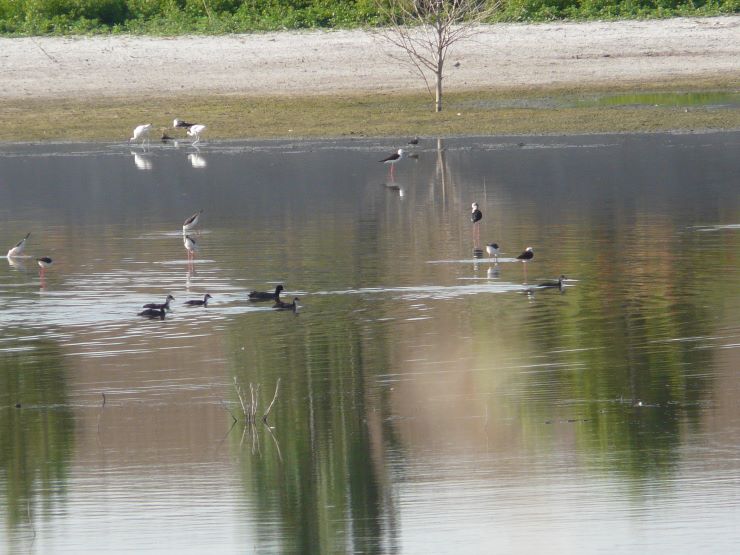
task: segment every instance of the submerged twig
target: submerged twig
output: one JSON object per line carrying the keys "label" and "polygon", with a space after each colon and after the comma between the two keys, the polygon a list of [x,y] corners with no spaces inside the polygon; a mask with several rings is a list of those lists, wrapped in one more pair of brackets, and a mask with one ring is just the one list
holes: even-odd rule
{"label": "submerged twig", "polygon": [[278,377],[276,384],[274,395],[266,411],[263,415],[262,420],[267,425],[267,419],[270,412],[277,399],[278,393],[279,392],[280,378]]}
{"label": "submerged twig", "polygon": [[[249,423],[253,423],[257,421],[257,415],[259,411],[259,400],[261,388],[261,384],[249,383],[249,398],[244,389],[238,382],[236,377],[234,377],[234,385],[241,407],[245,422]],[[279,390],[280,378],[278,378],[274,394],[272,399],[261,419],[266,424],[267,418],[273,407],[277,399]],[[233,413],[229,410],[232,415],[232,418],[236,419]]]}

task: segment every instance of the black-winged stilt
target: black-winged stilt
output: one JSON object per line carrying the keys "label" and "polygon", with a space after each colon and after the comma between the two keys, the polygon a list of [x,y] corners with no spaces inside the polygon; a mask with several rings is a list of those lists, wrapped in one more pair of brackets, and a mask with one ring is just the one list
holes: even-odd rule
{"label": "black-winged stilt", "polygon": [[419,143],[419,138],[420,137],[416,136],[414,138],[409,141],[408,142],[409,145],[418,145]]}
{"label": "black-winged stilt", "polygon": [[280,300],[279,296],[284,289],[283,285],[279,283],[276,287],[274,292],[251,291],[248,296],[250,301],[268,301],[272,300],[276,302]]}
{"label": "black-winged stilt", "polygon": [[298,307],[298,301],[301,300],[297,297],[294,297],[292,303],[286,303],[279,300],[273,305],[272,309],[283,310],[291,310],[295,311]]}
{"label": "black-winged stilt", "polygon": [[129,142],[135,142],[141,140],[143,145],[145,142],[149,143],[149,134],[152,128],[152,124],[143,124],[135,127],[133,132],[133,136],[129,140]]}
{"label": "black-winged stilt", "polygon": [[524,252],[523,252],[515,258],[519,259],[518,260],[526,261],[530,260],[534,257],[534,253],[532,247],[527,247]]}
{"label": "black-winged stilt", "polygon": [[163,309],[149,308],[145,310],[138,313],[138,315],[152,319],[158,318],[163,320],[165,319],[166,311]]}
{"label": "black-winged stilt", "polygon": [[200,136],[202,132],[206,129],[206,125],[198,124],[193,124],[188,128],[187,135],[195,138],[192,144],[194,145],[200,143]]}
{"label": "black-winged stilt", "polygon": [[486,245],[486,251],[488,254],[489,258],[493,256],[496,258],[498,258],[499,245],[496,243],[491,243]]}
{"label": "black-winged stilt", "polygon": [[27,240],[30,236],[30,232],[13,247],[9,250],[7,254],[7,258],[10,258],[23,255],[25,249],[25,245]]}
{"label": "black-winged stilt", "polygon": [[203,212],[202,209],[185,219],[182,227],[184,233],[191,230],[198,224],[200,216]]}
{"label": "black-winged stilt", "polygon": [[477,202],[473,202],[471,206],[471,222],[474,224],[478,223],[481,220],[483,216],[481,211]]}
{"label": "black-winged stilt", "polygon": [[144,308],[163,310],[170,310],[170,302],[176,298],[170,294],[168,294],[164,303],[150,303],[143,305],[143,309]]}
{"label": "black-winged stilt", "polygon": [[195,239],[188,235],[183,236],[183,242],[187,252],[189,266],[194,260],[195,252],[197,248]]}
{"label": "black-winged stilt", "polygon": [[401,160],[405,156],[405,151],[402,149],[398,149],[398,151],[379,161],[387,165],[389,165],[390,169],[390,175],[393,177],[394,173],[395,164]]}
{"label": "black-winged stilt", "polygon": [[41,258],[36,258],[37,264],[39,265],[40,269],[40,275],[43,277],[45,273],[46,268],[50,267],[53,263],[53,260],[49,257],[39,257]]}
{"label": "black-winged stilt", "polygon": [[209,294],[207,292],[204,296],[203,300],[189,300],[184,303],[185,305],[190,306],[200,306],[207,307],[208,301],[208,300],[212,298],[213,297]]}

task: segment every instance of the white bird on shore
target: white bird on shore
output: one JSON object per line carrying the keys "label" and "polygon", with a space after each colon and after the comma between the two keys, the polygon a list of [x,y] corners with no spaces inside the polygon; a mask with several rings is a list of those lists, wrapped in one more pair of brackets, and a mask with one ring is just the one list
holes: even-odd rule
{"label": "white bird on shore", "polygon": [[190,126],[187,132],[188,136],[191,136],[195,137],[195,140],[192,144],[194,145],[200,142],[200,136],[202,132],[206,129],[206,125],[198,124],[194,124]]}
{"label": "white bird on shore", "polygon": [[17,257],[23,255],[25,248],[25,244],[31,233],[30,232],[13,247],[9,250],[7,254],[7,258]]}
{"label": "white bird on shore", "polygon": [[134,142],[140,140],[142,141],[142,144],[149,142],[149,134],[152,128],[152,124],[142,124],[134,128],[133,135],[129,140],[129,142]]}

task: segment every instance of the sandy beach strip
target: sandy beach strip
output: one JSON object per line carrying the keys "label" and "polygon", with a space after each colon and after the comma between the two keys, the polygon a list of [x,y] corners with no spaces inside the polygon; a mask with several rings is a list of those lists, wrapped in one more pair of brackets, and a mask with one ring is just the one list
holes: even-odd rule
{"label": "sandy beach strip", "polygon": [[[423,82],[411,67],[392,60],[394,50],[372,33],[362,30],[345,30],[164,38],[131,36],[0,38],[0,100],[122,97],[130,95],[143,98],[147,96],[232,94],[249,96],[329,94],[363,92],[381,93],[424,90]],[[740,16],[707,18],[685,18],[641,21],[495,25],[482,28],[481,33],[450,52],[446,83],[447,91],[621,83],[712,77],[740,84]]]}

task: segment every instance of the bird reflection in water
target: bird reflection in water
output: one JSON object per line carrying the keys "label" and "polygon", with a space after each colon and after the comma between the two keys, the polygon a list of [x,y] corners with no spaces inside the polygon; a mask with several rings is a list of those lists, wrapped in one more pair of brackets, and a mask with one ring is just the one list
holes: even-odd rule
{"label": "bird reflection in water", "polygon": [[192,167],[196,169],[202,169],[207,167],[207,160],[203,156],[196,152],[188,154],[188,159]]}
{"label": "bird reflection in water", "polygon": [[147,156],[132,151],[131,153],[133,156],[135,165],[138,170],[146,171],[152,169],[152,163],[151,159]]}

